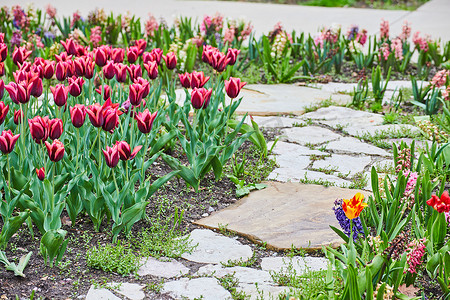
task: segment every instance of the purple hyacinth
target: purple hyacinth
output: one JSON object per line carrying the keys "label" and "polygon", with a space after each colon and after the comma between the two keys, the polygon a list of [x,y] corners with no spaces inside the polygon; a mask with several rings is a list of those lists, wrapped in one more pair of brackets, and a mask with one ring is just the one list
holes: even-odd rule
{"label": "purple hyacinth", "polygon": [[[333,208],[336,218],[338,221],[340,226],[345,234],[349,237],[350,235],[350,219],[348,219],[343,210],[342,207],[343,200],[341,199],[336,199],[334,203],[334,207]],[[359,237],[365,238],[363,237],[365,237],[363,228],[361,222],[360,217],[357,217],[353,219],[353,238],[355,242]]]}

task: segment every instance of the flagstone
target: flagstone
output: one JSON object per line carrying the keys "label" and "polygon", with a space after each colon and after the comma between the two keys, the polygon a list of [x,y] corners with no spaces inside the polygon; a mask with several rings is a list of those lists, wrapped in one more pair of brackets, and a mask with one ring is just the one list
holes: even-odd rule
{"label": "flagstone", "polygon": [[196,274],[200,276],[212,276],[221,278],[228,275],[232,275],[241,283],[269,283],[274,284],[269,272],[252,268],[246,267],[237,266],[233,267],[223,267],[220,265],[216,265],[208,264],[208,265],[201,267]]}
{"label": "flagstone", "polygon": [[162,292],[167,293],[171,296],[177,299],[185,298],[190,299],[216,300],[219,299],[232,299],[231,294],[227,290],[223,288],[215,278],[199,278],[193,279],[183,278],[179,280],[175,281],[171,281],[164,284]]}
{"label": "flagstone", "polygon": [[[299,126],[303,126],[306,124],[305,121],[301,120],[298,118],[293,117],[273,116],[252,116],[253,120],[257,123],[260,128],[282,128]],[[246,122],[247,124],[251,125],[250,117],[247,117]]]}
{"label": "flagstone", "polygon": [[115,296],[112,292],[107,289],[103,288],[96,288],[92,285],[89,290],[87,295],[85,299],[88,300],[121,300],[119,297]]}
{"label": "flagstone", "polygon": [[366,134],[373,136],[377,134],[386,133],[404,133],[408,132],[414,134],[419,134],[420,130],[416,127],[412,125],[406,124],[386,124],[382,125],[363,127],[349,127],[345,129],[350,135],[357,136],[362,136]]}
{"label": "flagstone", "polygon": [[262,270],[267,271],[279,273],[295,272],[298,275],[302,275],[306,272],[310,271],[314,271],[327,270],[328,264],[328,259],[321,257],[263,257],[261,260],[261,266]]}
{"label": "flagstone", "polygon": [[[290,143],[282,141],[277,141],[272,151],[272,154],[275,154],[277,159],[279,159],[281,155],[282,156],[287,155],[294,158],[297,158],[297,156],[316,155],[328,155],[328,153],[322,151],[311,149],[310,148],[293,143]],[[268,150],[269,149],[271,149],[274,142],[272,141],[267,143]]]}
{"label": "flagstone", "polygon": [[327,174],[320,172],[308,170],[301,170],[293,168],[285,167],[283,168],[277,168],[272,171],[269,175],[267,179],[282,182],[300,182],[301,180],[305,180],[316,183],[331,183],[338,187],[347,186],[351,183],[346,180],[336,176]]}
{"label": "flagstone", "polygon": [[385,150],[370,144],[364,143],[357,139],[352,137],[341,137],[339,140],[331,142],[325,146],[325,149],[333,151],[335,153],[346,154],[344,153],[366,154],[371,155],[386,156],[390,156],[392,155]]}
{"label": "flagstone", "polygon": [[328,225],[339,226],[332,209],[334,202],[337,198],[350,198],[358,191],[366,195],[367,192],[356,190],[334,187],[325,187],[320,185],[292,183],[267,182],[268,188],[252,192],[227,208],[214,213],[210,216],[194,222],[195,224],[210,228],[217,228],[224,225],[229,229],[256,242],[265,242],[268,248],[279,250],[290,249],[292,245],[298,248],[319,249],[326,244],[336,246],[343,242]]}
{"label": "flagstone", "polygon": [[341,136],[328,129],[320,127],[314,126],[310,126],[306,127],[297,127],[285,129],[282,130],[282,136],[279,138],[283,141],[293,142],[304,146],[310,144],[314,145],[321,144],[335,140],[338,140]]}
{"label": "flagstone", "polygon": [[142,265],[137,272],[139,276],[143,276],[150,275],[160,277],[168,278],[179,277],[189,273],[190,269],[185,266],[181,263],[173,259],[159,260],[152,257],[143,258],[141,262]]}
{"label": "flagstone", "polygon": [[120,283],[112,282],[107,284],[108,287],[111,288],[118,293],[122,295],[127,297],[127,299],[134,300],[140,300],[145,298],[145,294],[142,290],[145,286],[134,283],[126,283],[128,282]]}
{"label": "flagstone", "polygon": [[313,168],[319,169],[322,168],[328,169],[332,168],[337,170],[335,171],[350,177],[360,172],[364,171],[366,167],[370,165],[372,160],[369,156],[364,155],[360,156],[352,156],[346,155],[334,154],[331,157],[327,157],[322,160],[318,160],[313,163]]}
{"label": "flagstone", "polygon": [[[214,231],[203,229],[195,229],[190,234],[189,238],[191,242],[191,245],[196,245],[195,249],[190,253],[184,253],[181,257],[188,260],[200,263],[213,263],[217,264],[223,262],[225,263],[229,260],[239,260],[246,261],[253,256],[253,252],[249,246],[241,244],[239,241],[213,232]],[[222,224],[226,226],[226,223]]]}

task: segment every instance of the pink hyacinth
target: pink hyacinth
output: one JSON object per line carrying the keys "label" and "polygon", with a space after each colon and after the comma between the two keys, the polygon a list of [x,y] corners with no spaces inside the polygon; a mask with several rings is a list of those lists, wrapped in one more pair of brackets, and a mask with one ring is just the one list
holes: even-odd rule
{"label": "pink hyacinth", "polygon": [[383,60],[387,60],[390,54],[390,48],[388,44],[387,43],[383,43],[380,48],[380,59],[381,61],[381,56],[385,59]]}
{"label": "pink hyacinth", "polygon": [[413,42],[417,48],[426,52],[428,51],[428,41],[430,38],[428,37],[424,38],[420,37],[420,32],[418,31],[414,33],[413,38]]}
{"label": "pink hyacinth", "polygon": [[100,26],[96,26],[92,28],[91,29],[90,42],[92,43],[94,47],[95,47],[99,46],[102,40],[101,35],[102,31]]}
{"label": "pink hyacinth", "polygon": [[71,25],[72,29],[74,27],[76,22],[80,20],[81,20],[81,16],[79,10],[78,10],[74,12],[72,18],[71,23]]}
{"label": "pink hyacinth", "polygon": [[54,7],[50,4],[49,3],[46,7],[46,12],[50,19],[54,19],[56,15],[56,8]]}
{"label": "pink hyacinth", "polygon": [[405,41],[410,37],[411,33],[411,23],[410,23],[406,20],[405,20],[402,27],[402,32],[400,36],[400,39],[403,41]]}
{"label": "pink hyacinth", "polygon": [[389,39],[389,21],[382,19],[381,23],[380,24],[380,37],[382,40],[385,39]]}
{"label": "pink hyacinth", "polygon": [[403,196],[402,201],[408,201],[412,204],[415,200],[415,198],[414,194],[418,176],[418,172],[412,172],[409,170],[403,170],[403,175],[408,179],[405,190]]}
{"label": "pink hyacinth", "polygon": [[149,17],[145,24],[145,28],[146,36],[149,37],[153,37],[154,35],[154,31],[158,30],[159,26],[159,25],[155,17],[150,13],[149,12]]}
{"label": "pink hyacinth", "polygon": [[232,25],[230,25],[228,29],[227,27],[224,32],[223,42],[228,42],[230,45],[233,41],[235,36],[235,27]]}
{"label": "pink hyacinth", "polygon": [[253,29],[253,27],[250,22],[246,24],[241,32],[241,33],[238,39],[241,40],[245,40],[251,33]]}
{"label": "pink hyacinth", "polygon": [[425,239],[420,239],[422,240],[415,240],[408,244],[408,248],[406,249],[407,257],[408,271],[412,274],[417,273],[417,272],[416,268],[422,264],[422,259],[425,253],[425,244],[424,246]]}
{"label": "pink hyacinth", "polygon": [[403,59],[403,44],[401,39],[399,38],[397,38],[393,40],[391,46],[391,50],[394,52],[395,56],[396,59],[401,60]]}
{"label": "pink hyacinth", "polygon": [[450,73],[450,71],[446,70],[442,70],[436,73],[431,81],[431,85],[436,87],[439,88],[445,85],[447,81],[447,79]]}
{"label": "pink hyacinth", "polygon": [[442,90],[442,98],[445,100],[449,101],[450,99],[450,85],[445,88],[447,89]]}

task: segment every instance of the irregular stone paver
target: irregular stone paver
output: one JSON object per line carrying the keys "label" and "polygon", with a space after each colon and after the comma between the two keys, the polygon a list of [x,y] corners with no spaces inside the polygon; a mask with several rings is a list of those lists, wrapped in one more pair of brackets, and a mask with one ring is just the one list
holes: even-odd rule
{"label": "irregular stone paver", "polygon": [[367,156],[352,156],[335,154],[330,157],[327,157],[323,160],[318,160],[313,163],[313,168],[324,168],[329,169],[330,167],[336,170],[344,175],[352,176],[358,173],[363,171],[371,162],[371,158]]}
{"label": "irregular stone paver", "polygon": [[297,154],[297,153],[293,151],[291,152],[285,153],[282,155],[277,155],[276,158],[277,165],[282,168],[289,168],[298,170],[306,168],[311,162],[309,156],[305,156]]}
{"label": "irregular stone paver", "polygon": [[202,276],[212,276],[220,278],[231,274],[240,281],[238,283],[269,283],[274,284],[270,275],[269,272],[252,268],[246,267],[242,267],[238,266],[225,268],[220,265],[212,265],[210,264],[199,268],[197,275]]}
{"label": "irregular stone paver", "polygon": [[275,84],[271,85],[255,84],[251,84],[245,86],[241,91],[239,97],[244,97],[244,101],[242,101],[237,112],[248,112],[255,115],[274,115],[282,113],[285,114],[302,114],[305,107],[319,103],[330,98],[334,101],[341,104],[349,103],[351,99],[350,95],[336,94],[309,87],[287,84]]}
{"label": "irregular stone paver", "polygon": [[[307,123],[304,122],[304,121],[297,118],[292,117],[272,116],[262,117],[264,116],[253,116],[253,120],[257,123],[260,128],[284,128],[289,127],[302,126]],[[250,117],[247,117],[246,122],[247,124],[251,125]]]}
{"label": "irregular stone paver", "polygon": [[385,150],[378,147],[365,143],[364,143],[357,139],[352,137],[342,137],[337,141],[331,142],[325,146],[326,149],[334,152],[335,153],[347,153],[366,154],[371,155],[388,156],[392,155]]}
{"label": "irregular stone paver", "polygon": [[287,257],[264,257],[261,261],[261,268],[266,271],[268,271],[285,273],[291,269],[293,271],[294,269],[297,275],[301,275],[308,271],[312,271],[327,270],[328,264],[328,259],[321,257],[295,257],[291,258]]}
{"label": "irregular stone paver", "polygon": [[350,182],[336,176],[314,171],[308,170],[300,170],[293,168],[283,167],[285,168],[276,168],[269,174],[268,179],[283,182],[299,182],[302,180],[308,180],[318,184],[328,182],[332,183],[336,186],[340,187],[344,187],[349,186]]}
{"label": "irregular stone paver", "polygon": [[418,134],[420,132],[418,128],[412,125],[406,124],[385,124],[387,125],[382,125],[366,127],[349,127],[345,129],[350,135],[357,136],[361,136],[367,134],[373,136],[380,133],[385,132],[391,133],[394,132],[398,132],[402,133],[406,131],[410,132],[414,134]]}
{"label": "irregular stone paver", "polygon": [[279,299],[279,295],[285,295],[291,291],[289,287],[278,286],[265,284],[263,283],[256,286],[255,284],[239,283],[238,287],[235,289],[239,292],[243,292],[247,295],[249,300],[255,300],[263,298],[264,299]]}
{"label": "irregular stone paver", "polygon": [[92,285],[89,290],[87,295],[85,299],[88,300],[121,300],[119,297],[115,296],[112,292],[107,289],[103,288],[97,289]]}
{"label": "irregular stone paver", "polygon": [[140,300],[145,298],[145,293],[141,290],[145,287],[144,286],[137,284],[124,282],[126,283],[117,283],[114,282],[106,284],[113,289],[118,293],[132,300]]}
{"label": "irregular stone paver", "polygon": [[[221,262],[225,263],[229,260],[241,260],[246,261],[252,257],[253,253],[252,249],[248,245],[244,245],[234,239],[217,234],[210,230],[200,229],[195,229],[190,234],[191,245],[197,245],[192,253],[184,253],[181,257],[188,260],[201,263],[212,263],[217,264]],[[222,223],[222,225],[226,225],[228,223]]]}
{"label": "irregular stone paver", "polygon": [[282,132],[281,140],[292,142],[302,145],[313,144],[315,145],[324,143],[339,139],[340,135],[335,133],[332,131],[321,127],[313,126],[306,127],[298,127],[283,129]]}
{"label": "irregular stone paver", "polygon": [[137,272],[139,276],[143,276],[150,275],[160,277],[168,278],[179,277],[189,273],[190,269],[185,266],[181,263],[173,259],[170,259],[166,261],[163,261],[150,257],[144,258],[141,262],[143,265],[139,268],[138,272]]}
{"label": "irregular stone paver", "polygon": [[168,293],[177,299],[181,299],[183,297],[190,299],[196,299],[200,298],[206,300],[213,300],[232,299],[231,294],[221,286],[215,278],[199,278],[190,280],[186,278],[182,278],[182,279],[165,283],[163,287],[163,293]]}
{"label": "irregular stone paver", "polygon": [[415,141],[415,147],[418,148],[426,149],[427,145],[431,148],[432,142],[428,140],[418,140],[410,138],[398,138],[396,139],[387,139],[388,142],[392,143],[396,143],[397,146],[401,146],[400,145],[402,141],[408,145],[409,146],[411,146],[412,142]]}
{"label": "irregular stone paver", "polygon": [[[307,147],[299,145],[294,143],[290,143],[282,141],[278,141],[274,147],[272,151],[273,154],[280,155],[288,155],[294,157],[300,156],[319,155],[327,155],[328,153],[321,151],[317,150],[313,150]],[[270,150],[274,142],[272,141],[267,143],[268,150],[269,148]]]}
{"label": "irregular stone paver", "polygon": [[338,246],[342,240],[330,229],[329,225],[339,226],[334,215],[332,208],[334,201],[338,198],[351,198],[358,191],[365,195],[369,194],[363,191],[332,187],[325,188],[319,185],[309,185],[298,183],[267,182],[268,187],[262,190],[253,192],[227,208],[214,213],[210,216],[193,223],[211,228],[219,228],[219,224],[227,224],[227,228],[254,241],[267,243],[267,247],[279,250],[290,249],[292,245],[298,248],[308,248],[319,249],[324,245],[330,245]]}

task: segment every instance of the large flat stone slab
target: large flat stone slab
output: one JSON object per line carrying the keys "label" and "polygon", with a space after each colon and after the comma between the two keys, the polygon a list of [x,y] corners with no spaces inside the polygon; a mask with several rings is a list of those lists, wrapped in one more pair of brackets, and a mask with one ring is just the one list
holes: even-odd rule
{"label": "large flat stone slab", "polygon": [[116,296],[110,291],[108,289],[102,288],[97,289],[92,285],[89,290],[87,295],[85,299],[88,300],[121,300],[120,298]]}
{"label": "large flat stone slab", "polygon": [[[272,154],[283,156],[285,155],[293,158],[297,158],[297,156],[322,155],[327,155],[328,153],[322,151],[310,149],[310,148],[293,143],[290,143],[282,141],[278,141],[275,145],[272,151]],[[267,143],[268,150],[272,148],[273,142],[272,141]]]}
{"label": "large flat stone slab", "polygon": [[144,276],[148,275],[166,278],[180,277],[181,276],[189,273],[190,269],[185,266],[181,263],[173,259],[159,260],[152,257],[147,257],[149,258],[145,258],[141,261],[142,265],[137,272],[139,276]]}
{"label": "large flat stone slab", "polygon": [[357,139],[352,137],[343,137],[336,141],[331,142],[325,146],[325,149],[332,151],[335,153],[348,154],[348,153],[359,154],[375,155],[380,156],[390,156],[392,155],[385,150],[370,144],[364,143]]}
{"label": "large flat stone slab", "polygon": [[145,298],[145,294],[143,291],[144,286],[134,283],[126,283],[128,282],[120,283],[112,282],[107,284],[109,288],[113,289],[115,291],[131,300],[141,300]]}
{"label": "large flat stone slab", "polygon": [[293,168],[285,167],[283,168],[276,168],[269,174],[268,179],[277,181],[282,182],[305,182],[301,180],[306,180],[311,183],[324,184],[330,183],[335,186],[342,187],[349,186],[350,182],[339,177],[321,172],[314,171],[308,170],[300,170]]}
{"label": "large flat stone slab", "polygon": [[198,278],[189,280],[188,278],[182,278],[182,279],[165,283],[163,287],[163,293],[169,293],[169,295],[177,299],[200,299],[209,300],[228,299],[232,299],[231,294],[221,286],[215,278]]}
{"label": "large flat stone slab", "polygon": [[[181,257],[188,260],[200,263],[209,263],[218,264],[222,262],[226,263],[229,260],[239,260],[246,261],[253,256],[253,250],[247,245],[243,245],[237,240],[212,232],[214,231],[203,229],[195,229],[190,234],[191,245],[197,245],[195,249],[190,253],[184,253]],[[222,223],[222,225],[226,225],[226,223]]]}
{"label": "large flat stone slab", "polygon": [[332,141],[337,140],[342,136],[328,129],[316,126],[309,126],[307,127],[298,127],[283,129],[282,132],[281,140],[296,143],[300,145],[306,145],[310,144],[314,145],[321,144]]}
{"label": "large flat stone slab", "polygon": [[266,242],[268,248],[279,250],[290,249],[292,245],[298,248],[319,249],[324,245],[338,246],[342,241],[329,227],[328,225],[339,226],[332,209],[334,201],[338,198],[351,198],[358,192],[369,195],[364,191],[333,187],[325,187],[318,185],[310,185],[298,183],[289,183],[267,182],[268,187],[263,190],[253,192],[227,208],[217,212],[206,218],[196,221],[195,224],[211,228],[219,228],[219,224],[227,225],[227,229],[231,230],[256,242]]}
{"label": "large flat stone slab", "polygon": [[[253,116],[253,120],[257,123],[260,128],[282,128],[299,126],[303,126],[306,122],[297,118],[293,117],[273,116]],[[250,116],[248,116],[246,120],[247,124],[251,125]]]}
{"label": "large flat stone slab", "polygon": [[294,271],[297,275],[301,275],[307,272],[318,271],[323,270],[327,270],[328,264],[328,259],[321,257],[264,257],[261,261],[261,266],[262,270],[267,271],[279,273],[286,273],[291,270]]}
{"label": "large flat stone slab", "polygon": [[[267,284],[263,283],[256,286],[256,284],[240,283],[236,289],[239,292],[243,292],[250,298],[245,298],[249,300],[268,299],[280,299],[278,296],[287,295],[291,288],[284,286],[280,286]],[[280,298],[285,300],[285,298]]]}
{"label": "large flat stone slab", "polygon": [[202,276],[212,276],[220,278],[224,277],[228,275],[234,275],[235,278],[239,280],[239,283],[259,283],[274,284],[270,275],[268,271],[260,270],[252,268],[246,267],[234,266],[236,267],[223,267],[220,265],[212,265],[210,264],[199,268],[197,275]]}
{"label": "large flat stone slab", "polygon": [[354,156],[334,154],[330,157],[327,157],[323,160],[318,160],[313,163],[313,168],[324,168],[326,169],[330,167],[345,175],[352,176],[359,172],[363,172],[366,167],[369,166],[372,160],[369,156]]}
{"label": "large flat stone slab", "polygon": [[409,132],[415,134],[420,133],[419,129],[413,125],[405,124],[384,124],[386,125],[369,126],[363,127],[365,126],[357,127],[349,127],[345,129],[350,135],[357,136],[362,136],[366,134],[373,136],[377,134],[386,133],[404,133]]}

